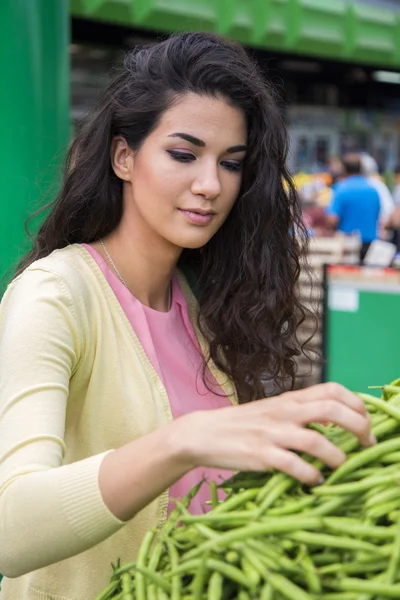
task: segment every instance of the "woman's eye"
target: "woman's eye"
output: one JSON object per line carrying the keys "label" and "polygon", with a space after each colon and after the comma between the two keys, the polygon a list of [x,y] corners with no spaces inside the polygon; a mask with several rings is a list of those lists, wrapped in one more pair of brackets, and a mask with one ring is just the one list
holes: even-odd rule
{"label": "woman's eye", "polygon": [[232,172],[237,173],[235,172],[240,172],[242,167],[242,162],[225,161],[221,163],[222,166],[229,171]]}
{"label": "woman's eye", "polygon": [[174,160],[178,161],[179,162],[186,163],[191,162],[195,160],[195,156],[189,153],[178,151],[169,150],[168,152]]}

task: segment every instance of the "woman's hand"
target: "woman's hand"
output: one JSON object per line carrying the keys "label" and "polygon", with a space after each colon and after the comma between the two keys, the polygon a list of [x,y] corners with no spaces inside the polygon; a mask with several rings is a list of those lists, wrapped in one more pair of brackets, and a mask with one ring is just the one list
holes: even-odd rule
{"label": "woman's hand", "polygon": [[314,484],[321,482],[321,475],[317,469],[305,461],[293,451],[304,452],[319,459],[332,468],[337,468],[346,458],[345,454],[321,434],[305,427],[311,423],[331,422],[351,432],[366,446],[374,444],[375,440],[371,432],[369,416],[361,399],[339,384],[326,383],[298,391],[288,392],[276,397],[256,401],[248,404],[209,411],[194,412],[179,419],[179,433],[184,450],[193,467],[204,466],[235,470],[261,471],[274,468],[284,472],[305,483]]}

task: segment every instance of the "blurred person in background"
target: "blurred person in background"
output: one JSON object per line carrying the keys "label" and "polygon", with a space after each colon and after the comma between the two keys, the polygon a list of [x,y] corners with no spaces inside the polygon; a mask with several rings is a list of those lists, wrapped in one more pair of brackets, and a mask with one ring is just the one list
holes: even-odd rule
{"label": "blurred person in background", "polygon": [[393,197],[388,187],[380,177],[378,165],[376,161],[372,156],[365,152],[360,153],[361,161],[361,170],[364,176],[367,177],[370,184],[374,186],[379,195],[380,201],[379,228],[379,236],[384,239],[387,237],[386,230],[391,216],[395,208]]}
{"label": "blurred person in background", "polygon": [[327,211],[330,226],[344,233],[351,234],[359,232],[362,243],[359,260],[363,260],[371,243],[378,238],[379,217],[381,204],[379,195],[376,189],[362,173],[361,158],[358,153],[348,153],[343,158],[344,179],[335,187],[332,203]]}
{"label": "blurred person in background", "polygon": [[395,167],[394,172],[394,187],[393,196],[394,202],[396,206],[400,206],[400,164],[399,164]]}
{"label": "blurred person in background", "polygon": [[344,169],[342,159],[338,156],[332,156],[329,161],[328,171],[331,177],[330,189],[334,190],[339,182],[343,180],[344,176]]}
{"label": "blurred person in background", "polygon": [[393,193],[393,197],[395,205],[395,209],[390,216],[385,225],[388,233],[388,240],[396,245],[399,252],[400,252],[400,163],[394,170],[394,182],[395,184]]}

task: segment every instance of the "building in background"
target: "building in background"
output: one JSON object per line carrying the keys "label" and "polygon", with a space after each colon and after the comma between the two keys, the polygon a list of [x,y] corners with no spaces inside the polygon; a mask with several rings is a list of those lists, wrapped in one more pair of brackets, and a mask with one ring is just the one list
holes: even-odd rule
{"label": "building in background", "polygon": [[97,0],[72,0],[72,109],[74,118],[79,117],[89,105],[97,87],[106,81],[109,69],[119,51],[144,42],[151,42],[171,30],[200,29],[215,31],[239,40],[257,56],[263,68],[279,89],[285,109],[291,140],[290,168],[293,172],[302,171],[314,172],[326,168],[330,156],[353,150],[367,151],[375,157],[382,172],[393,170],[400,157],[400,74],[395,70],[400,68],[400,2],[396,0],[270,0],[255,1],[233,0],[228,2],[221,0]]}

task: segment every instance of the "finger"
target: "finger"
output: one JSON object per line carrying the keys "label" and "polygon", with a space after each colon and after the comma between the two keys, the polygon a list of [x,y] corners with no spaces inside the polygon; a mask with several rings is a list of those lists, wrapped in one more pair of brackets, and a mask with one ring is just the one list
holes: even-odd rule
{"label": "finger", "polygon": [[270,466],[308,485],[316,485],[322,483],[322,477],[319,471],[314,467],[305,461],[293,452],[277,447],[267,448],[267,461]]}
{"label": "finger", "polygon": [[309,455],[320,460],[325,464],[334,469],[340,466],[346,459],[346,454],[321,434],[314,431],[298,427],[294,427],[286,430],[286,437],[290,440],[285,447],[294,450],[307,453]]}
{"label": "finger", "polygon": [[353,434],[359,439],[360,443],[366,446],[374,444],[375,440],[371,433],[371,421],[367,415],[362,415],[339,401],[331,399],[326,399],[323,401],[317,401],[301,405],[299,408],[297,416],[295,416],[295,421],[299,424],[306,425],[315,422],[328,421],[347,430]]}
{"label": "finger", "polygon": [[363,415],[367,414],[366,404],[356,395],[340,384],[329,382],[293,392],[286,393],[290,394],[292,399],[300,403],[305,403],[319,401],[323,401],[330,397],[348,406],[357,412]]}

